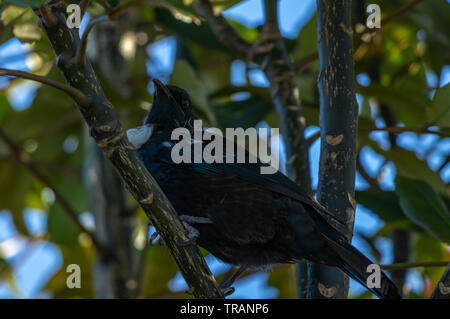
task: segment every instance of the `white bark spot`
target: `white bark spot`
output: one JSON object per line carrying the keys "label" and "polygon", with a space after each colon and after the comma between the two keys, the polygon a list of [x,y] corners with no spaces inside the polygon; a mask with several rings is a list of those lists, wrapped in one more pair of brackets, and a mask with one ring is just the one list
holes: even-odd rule
{"label": "white bark spot", "polygon": [[150,193],[147,197],[141,200],[140,201],[141,204],[145,204],[148,205],[152,204],[154,196],[153,197],[153,193]]}
{"label": "white bark spot", "polygon": [[347,195],[348,195],[348,199],[350,203],[354,210],[356,207],[356,201],[354,197],[348,192]]}
{"label": "white bark spot", "polygon": [[329,145],[334,146],[339,145],[342,141],[344,137],[343,134],[338,134],[340,135],[328,135],[326,136],[326,140]]}
{"label": "white bark spot", "polygon": [[450,287],[446,286],[443,282],[440,282],[438,286],[439,288],[440,293],[443,295],[445,295],[450,294]]}
{"label": "white bark spot", "polygon": [[320,294],[327,298],[331,298],[336,294],[337,290],[336,286],[327,287],[323,284],[319,282],[318,285],[318,289]]}

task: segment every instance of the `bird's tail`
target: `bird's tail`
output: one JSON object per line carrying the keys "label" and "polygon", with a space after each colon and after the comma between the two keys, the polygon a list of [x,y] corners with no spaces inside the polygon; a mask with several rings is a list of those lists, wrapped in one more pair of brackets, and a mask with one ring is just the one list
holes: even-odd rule
{"label": "bird's tail", "polygon": [[328,239],[330,245],[339,257],[342,263],[338,263],[338,267],[344,272],[352,278],[357,281],[379,297],[383,299],[402,299],[395,284],[388,278],[384,272],[380,270],[380,276],[381,276],[378,287],[369,288],[367,279],[372,274],[367,267],[373,263],[353,246],[343,240],[335,241],[331,239]]}

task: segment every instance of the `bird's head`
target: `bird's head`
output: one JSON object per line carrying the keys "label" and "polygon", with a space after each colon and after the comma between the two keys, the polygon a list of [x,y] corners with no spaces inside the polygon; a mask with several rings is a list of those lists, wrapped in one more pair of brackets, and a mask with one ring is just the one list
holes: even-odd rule
{"label": "bird's head", "polygon": [[157,79],[154,79],[155,91],[152,107],[148,114],[144,120],[144,125],[153,125],[155,130],[171,130],[180,127],[191,127],[194,119],[193,109],[189,95],[185,90],[178,87],[170,85],[165,85]]}
{"label": "bird's head", "polygon": [[184,127],[188,129],[193,129],[193,122],[195,117],[190,99],[188,93],[184,90],[178,87],[170,85],[166,85],[154,78],[155,92],[152,107],[143,122],[143,126],[127,130],[127,137],[137,150],[148,141],[154,132],[159,131],[170,131],[180,127]]}

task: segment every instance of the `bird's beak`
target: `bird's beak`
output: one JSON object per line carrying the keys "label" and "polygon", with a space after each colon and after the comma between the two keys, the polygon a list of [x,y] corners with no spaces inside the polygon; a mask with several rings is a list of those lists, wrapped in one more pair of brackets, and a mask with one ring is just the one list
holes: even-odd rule
{"label": "bird's beak", "polygon": [[163,95],[167,98],[170,99],[174,99],[170,91],[162,82],[157,79],[154,79],[152,80],[155,86],[155,90],[156,96],[160,96]]}

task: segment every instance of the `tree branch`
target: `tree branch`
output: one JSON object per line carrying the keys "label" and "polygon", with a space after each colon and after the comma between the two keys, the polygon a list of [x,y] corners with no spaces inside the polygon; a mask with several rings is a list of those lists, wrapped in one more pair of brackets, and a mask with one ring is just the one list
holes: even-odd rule
{"label": "tree branch", "polygon": [[79,90],[63,83],[61,83],[45,77],[26,72],[1,68],[0,69],[0,76],[12,76],[16,77],[30,80],[45,84],[55,88],[69,95],[77,104],[87,106],[89,103],[89,98]]}
{"label": "tree branch", "polygon": [[2,140],[9,150],[10,153],[16,160],[19,163],[29,170],[36,178],[49,188],[53,190],[55,197],[56,202],[59,203],[64,210],[81,231],[86,233],[90,237],[92,242],[94,246],[97,250],[100,256],[105,259],[109,258],[109,254],[105,247],[104,248],[95,235],[85,228],[81,223],[78,218],[78,214],[76,212],[64,197],[57,189],[40,171],[37,167],[30,159],[27,155],[21,152],[21,151],[7,135],[0,128],[0,140]]}
{"label": "tree branch", "polygon": [[97,24],[106,21],[108,21],[108,16],[102,16],[90,21],[82,35],[81,42],[76,55],[76,59],[77,63],[80,68],[84,68],[86,61],[86,55],[88,39],[89,34],[93,27]]}
{"label": "tree branch", "polygon": [[380,268],[386,270],[397,270],[413,268],[424,267],[445,267],[450,262],[446,261],[438,261],[436,262],[413,262],[397,263],[386,265],[380,265]]}
{"label": "tree branch", "polygon": [[[223,295],[197,247],[193,245],[182,247],[178,245],[189,240],[188,234],[174,209],[139,157],[136,151],[127,139],[124,129],[119,121],[112,105],[106,98],[89,61],[82,70],[74,60],[80,45],[80,40],[76,29],[69,29],[66,25],[66,16],[64,0],[52,0],[45,3],[35,11],[58,59],[58,66],[69,84],[89,96],[91,101],[88,105],[78,104],[79,109],[89,128],[90,135],[94,138],[106,157],[110,160],[127,188],[142,208],[164,241],[193,294],[197,298],[223,298]],[[41,12],[46,12],[47,17],[43,16]]]}
{"label": "tree branch", "polygon": [[393,126],[391,127],[384,127],[380,128],[374,127],[361,127],[360,126],[359,131],[366,131],[364,132],[373,131],[385,131],[391,133],[400,133],[409,132],[421,134],[431,134],[438,135],[442,137],[448,137],[448,135],[443,132],[435,131],[430,130],[425,128],[419,128],[399,127]]}
{"label": "tree branch", "polygon": [[251,50],[251,45],[240,36],[236,31],[227,21],[221,14],[217,15],[214,14],[212,6],[209,0],[199,0],[193,4],[195,8],[199,14],[205,17],[209,25],[213,32],[224,45],[233,53],[246,61]]}
{"label": "tree branch", "polygon": [[[351,0],[339,0],[333,1],[317,0],[317,14],[320,68],[320,73],[318,81],[320,100],[321,144],[319,174],[319,184],[316,198],[334,215],[340,220],[346,221],[346,226],[334,225],[351,241],[355,210],[356,204],[354,190],[356,164],[358,121],[358,112],[354,81],[353,35],[351,31]],[[309,267],[309,273],[308,298],[317,299],[332,298],[345,299],[348,294],[348,278],[339,269],[310,262]],[[331,296],[322,294],[321,286],[334,287],[335,293]]]}

